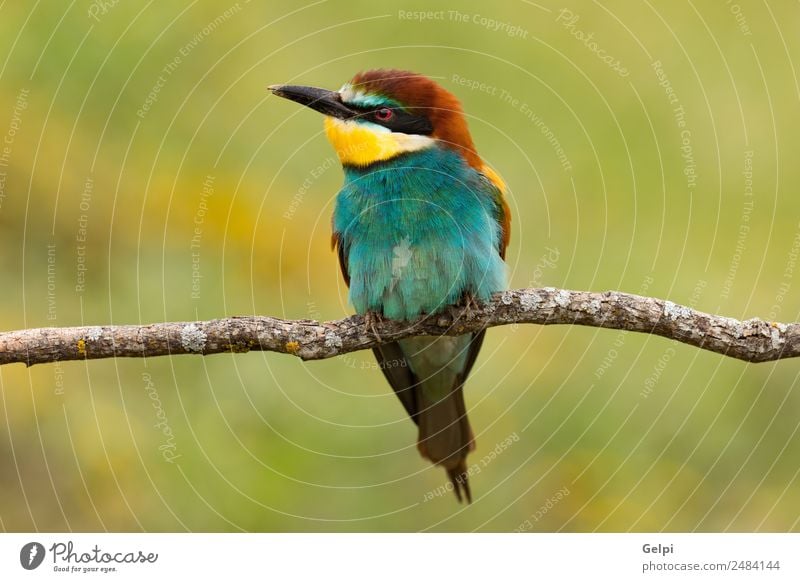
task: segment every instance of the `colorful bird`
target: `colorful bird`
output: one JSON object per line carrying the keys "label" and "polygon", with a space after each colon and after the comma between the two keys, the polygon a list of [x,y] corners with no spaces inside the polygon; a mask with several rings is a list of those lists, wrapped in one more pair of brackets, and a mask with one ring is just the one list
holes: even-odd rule
{"label": "colorful bird", "polygon": [[[504,197],[506,187],[498,175],[477,155],[459,99],[429,78],[408,71],[379,69],[359,73],[338,91],[291,85],[269,86],[274,94],[299,103],[325,114],[325,131],[343,166],[345,182],[336,199],[332,239],[354,309],[373,322],[382,317],[406,321],[422,314],[434,314],[454,305],[473,305],[506,288],[505,254],[510,234],[510,212]],[[467,416],[462,387],[475,362],[485,331],[460,336],[415,337],[381,345],[374,350],[379,366],[419,431],[417,445],[422,456],[445,468],[458,500],[472,501],[465,457],[476,447]]]}

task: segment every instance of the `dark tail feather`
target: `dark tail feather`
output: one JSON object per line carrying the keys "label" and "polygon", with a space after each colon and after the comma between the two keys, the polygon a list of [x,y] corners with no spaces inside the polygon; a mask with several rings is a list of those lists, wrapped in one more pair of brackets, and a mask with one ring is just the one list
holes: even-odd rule
{"label": "dark tail feather", "polygon": [[[463,384],[473,365],[485,333],[482,331],[471,336],[461,336],[454,338],[410,338],[391,344],[385,344],[374,350],[385,375],[419,429],[417,446],[421,455],[435,464],[445,468],[457,499],[471,503],[471,493],[468,481],[466,456],[475,449],[474,436],[468,421],[463,391]],[[468,349],[466,359],[460,371],[453,370],[448,361],[457,356],[456,350]],[[383,362],[402,361],[406,366],[384,366]]]}
{"label": "dark tail feather", "polygon": [[471,493],[468,480],[468,474],[466,470],[466,464],[463,460],[454,468],[447,468],[446,470],[451,483],[452,483],[454,492],[459,502],[462,502],[465,498],[467,503],[471,503],[472,501]]}
{"label": "dark tail feather", "polygon": [[432,462],[445,468],[458,500],[471,503],[471,493],[468,481],[466,457],[474,448],[474,438],[466,414],[461,386],[460,385],[444,398],[419,410],[419,430],[418,447],[421,454]]}

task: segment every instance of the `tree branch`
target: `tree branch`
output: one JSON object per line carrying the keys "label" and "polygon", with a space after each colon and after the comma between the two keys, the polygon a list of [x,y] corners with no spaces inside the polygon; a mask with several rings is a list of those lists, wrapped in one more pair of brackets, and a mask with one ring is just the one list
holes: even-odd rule
{"label": "tree branch", "polygon": [[489,303],[469,310],[454,307],[443,313],[409,322],[385,321],[375,324],[374,331],[366,329],[364,317],[356,316],[324,323],[308,320],[286,320],[270,317],[235,317],[197,322],[173,322],[142,325],[48,328],[0,332],[0,364],[23,363],[29,365],[59,361],[121,357],[150,357],[181,354],[208,354],[262,350],[291,354],[306,360],[324,359],[416,335],[457,335],[490,327],[515,323],[551,324],[572,324],[651,333],[751,363],[800,356],[800,323],[785,324],[753,319],[743,321],[704,313],[663,300],[616,292],[595,293],[548,288],[534,288],[497,293]]}

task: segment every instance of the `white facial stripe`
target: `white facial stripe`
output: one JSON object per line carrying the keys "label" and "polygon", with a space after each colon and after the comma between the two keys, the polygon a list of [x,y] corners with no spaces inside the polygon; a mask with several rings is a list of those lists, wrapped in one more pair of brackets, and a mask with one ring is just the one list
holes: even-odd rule
{"label": "white facial stripe", "polygon": [[402,134],[394,133],[393,135],[395,136],[403,151],[416,151],[432,147],[436,142],[436,140],[428,136],[413,134]]}
{"label": "white facial stripe", "polygon": [[342,101],[346,104],[353,104],[357,106],[368,107],[377,107],[386,103],[386,99],[378,96],[369,94],[359,89],[355,89],[347,82],[339,91]]}

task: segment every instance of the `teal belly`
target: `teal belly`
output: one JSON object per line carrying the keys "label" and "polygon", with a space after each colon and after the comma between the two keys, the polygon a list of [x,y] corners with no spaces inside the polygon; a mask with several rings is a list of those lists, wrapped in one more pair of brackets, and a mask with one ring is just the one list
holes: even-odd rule
{"label": "teal belly", "polygon": [[350,300],[358,313],[376,311],[391,319],[409,319],[423,313],[435,313],[457,302],[466,292],[483,301],[493,293],[505,288],[505,266],[498,252],[500,235],[494,202],[478,174],[454,155],[437,151],[434,158],[412,162],[408,160],[383,165],[380,169],[346,173],[347,180],[337,199],[333,225],[340,238],[350,278]]}

